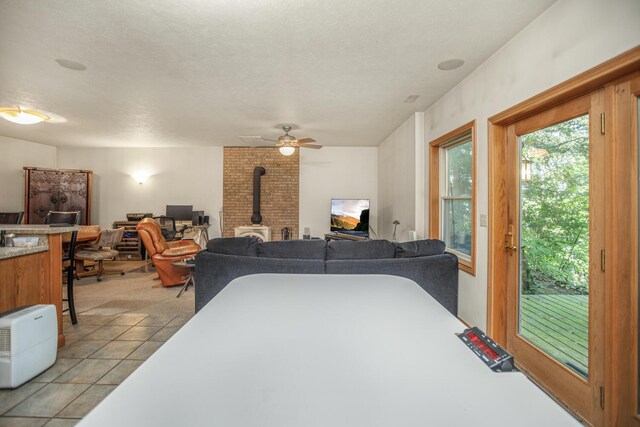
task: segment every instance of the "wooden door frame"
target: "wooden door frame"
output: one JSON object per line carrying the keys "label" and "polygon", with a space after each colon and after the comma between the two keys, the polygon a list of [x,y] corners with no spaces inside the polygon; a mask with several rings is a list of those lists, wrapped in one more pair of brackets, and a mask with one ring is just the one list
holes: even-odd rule
{"label": "wooden door frame", "polygon": [[638,159],[638,110],[636,97],[640,97],[640,70],[633,75],[625,78],[606,87],[606,95],[613,110],[611,125],[611,131],[606,136],[607,157],[611,159],[611,169],[625,172],[616,174],[608,189],[614,196],[606,220],[612,224],[613,229],[626,238],[610,239],[606,249],[609,255],[612,280],[611,285],[607,287],[607,298],[611,303],[609,335],[609,345],[612,350],[605,355],[605,365],[617,367],[610,377],[610,386],[615,395],[606,401],[606,410],[612,415],[610,425],[640,426],[640,409],[637,402],[638,390],[638,217],[638,206],[637,199],[630,203],[625,200],[631,197],[635,199],[638,195],[638,163],[633,161]]}
{"label": "wooden door frame", "polygon": [[[522,119],[605,87],[605,112],[611,124],[615,121],[613,107],[615,89],[612,85],[615,81],[640,70],[640,50],[639,46],[510,108],[488,119],[488,227],[488,267],[487,290],[488,294],[487,317],[487,332],[499,343],[506,345],[507,325],[507,253],[504,249],[504,236],[507,232],[508,217],[507,206],[507,127]],[[609,264],[606,275],[607,289],[605,296],[605,329],[616,332],[607,336],[606,347],[611,348],[616,339],[629,338],[629,326],[620,326],[621,321],[629,320],[629,313],[637,307],[628,300],[629,293],[618,290],[631,288],[629,279],[633,274],[633,265],[616,263],[612,260],[622,249],[607,247]],[[627,420],[631,409],[636,407],[635,399],[621,394],[629,391],[630,373],[637,371],[637,367],[629,366],[629,355],[618,352],[612,355],[605,352],[605,425],[614,425],[615,420]],[[628,227],[628,223],[621,224],[622,217],[612,211],[616,207],[609,207],[607,231],[618,233],[621,227]],[[628,186],[620,188],[613,184],[611,200],[618,200],[629,196],[620,191],[628,190]],[[616,138],[616,128],[606,135],[608,145]],[[630,153],[610,153],[621,161]],[[632,341],[636,350],[638,345],[636,336]]]}

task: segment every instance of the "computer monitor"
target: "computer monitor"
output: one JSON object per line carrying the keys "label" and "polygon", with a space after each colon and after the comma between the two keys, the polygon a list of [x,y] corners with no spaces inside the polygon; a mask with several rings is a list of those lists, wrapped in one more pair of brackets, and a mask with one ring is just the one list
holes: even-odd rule
{"label": "computer monitor", "polygon": [[193,207],[192,205],[166,205],[166,216],[174,218],[177,221],[192,221],[192,217]]}

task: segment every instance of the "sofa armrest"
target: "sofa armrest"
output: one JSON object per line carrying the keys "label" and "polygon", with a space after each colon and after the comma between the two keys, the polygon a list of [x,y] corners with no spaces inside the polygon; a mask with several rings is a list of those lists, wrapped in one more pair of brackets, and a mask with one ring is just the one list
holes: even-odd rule
{"label": "sofa armrest", "polygon": [[186,255],[194,255],[200,251],[199,245],[191,245],[189,246],[184,246],[172,248],[166,250],[159,255],[166,257],[176,257],[176,256],[180,257]]}
{"label": "sofa armrest", "polygon": [[198,248],[198,252],[201,249],[199,245],[193,240],[189,239],[181,239],[183,240],[171,241],[167,242],[168,245],[170,249],[189,246],[195,246]]}

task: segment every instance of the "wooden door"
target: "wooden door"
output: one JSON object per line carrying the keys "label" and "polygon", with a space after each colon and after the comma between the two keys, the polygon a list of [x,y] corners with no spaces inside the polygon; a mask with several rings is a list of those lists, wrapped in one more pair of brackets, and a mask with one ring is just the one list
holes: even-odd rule
{"label": "wooden door", "polygon": [[507,253],[507,309],[506,338],[508,350],[513,353],[518,367],[547,388],[579,416],[591,424],[602,425],[604,407],[603,394],[604,387],[603,362],[605,213],[605,140],[601,128],[601,115],[604,111],[604,91],[600,90],[514,123],[507,127],[507,232],[504,237],[504,249]]}

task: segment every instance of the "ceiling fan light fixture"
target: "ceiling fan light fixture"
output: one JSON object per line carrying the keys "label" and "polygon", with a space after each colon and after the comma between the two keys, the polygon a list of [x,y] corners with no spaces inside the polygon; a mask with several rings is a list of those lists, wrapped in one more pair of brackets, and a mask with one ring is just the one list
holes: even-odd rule
{"label": "ceiling fan light fixture", "polygon": [[322,148],[322,145],[312,144],[316,142],[313,138],[304,138],[298,139],[294,136],[287,133],[291,130],[291,126],[281,126],[285,133],[286,134],[278,136],[277,140],[261,137],[262,140],[276,142],[275,146],[279,148],[280,153],[285,156],[290,156],[296,152],[296,148],[305,148],[318,149]]}
{"label": "ceiling fan light fixture", "polygon": [[50,117],[42,113],[36,111],[28,110],[24,110],[17,106],[16,107],[0,108],[0,117],[17,124],[26,124],[24,125],[34,124],[49,120]]}
{"label": "ceiling fan light fixture", "polygon": [[289,145],[285,145],[280,147],[279,146],[279,151],[282,155],[287,156],[293,155],[295,151],[295,147]]}

